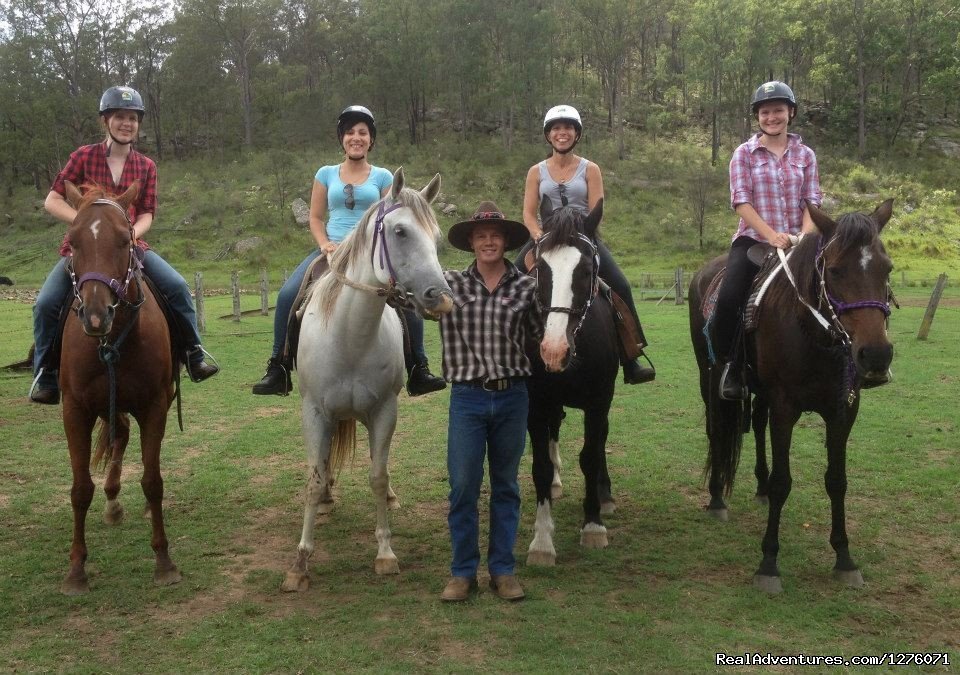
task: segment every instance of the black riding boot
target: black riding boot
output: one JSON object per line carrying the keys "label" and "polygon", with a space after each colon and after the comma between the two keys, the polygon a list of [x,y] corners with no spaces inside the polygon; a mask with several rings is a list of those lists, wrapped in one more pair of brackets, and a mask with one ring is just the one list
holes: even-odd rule
{"label": "black riding boot", "polygon": [[723,362],[719,385],[719,395],[721,399],[731,401],[747,400],[748,396],[748,390],[743,381],[743,368],[734,360]]}
{"label": "black riding boot", "polygon": [[447,387],[445,380],[441,377],[436,376],[431,373],[427,361],[414,364],[408,373],[408,379],[406,385],[407,393],[411,396],[417,396],[441,390]]}
{"label": "black riding boot", "polygon": [[252,393],[256,395],[278,395],[287,396],[292,389],[292,381],[289,366],[277,358],[271,358],[268,362],[266,373],[260,381],[252,387]]}
{"label": "black riding boot", "polygon": [[648,362],[650,366],[644,366],[639,362],[639,358],[623,362],[622,365],[625,384],[638,384],[655,380],[656,374],[655,369],[645,354],[641,353]]}

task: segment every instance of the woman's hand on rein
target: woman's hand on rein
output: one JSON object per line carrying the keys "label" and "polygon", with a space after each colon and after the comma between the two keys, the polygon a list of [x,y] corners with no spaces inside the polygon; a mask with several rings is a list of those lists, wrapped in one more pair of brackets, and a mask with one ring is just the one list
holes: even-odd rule
{"label": "woman's hand on rein", "polygon": [[333,253],[337,249],[337,244],[333,242],[329,241],[319,247],[321,252],[328,255]]}

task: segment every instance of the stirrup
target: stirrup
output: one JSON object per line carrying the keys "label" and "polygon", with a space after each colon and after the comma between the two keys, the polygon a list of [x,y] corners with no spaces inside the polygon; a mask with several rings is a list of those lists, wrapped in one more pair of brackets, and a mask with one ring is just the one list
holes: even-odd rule
{"label": "stirrup", "polygon": [[191,357],[199,352],[204,356],[200,361],[205,361],[208,357],[219,372],[220,368],[219,363],[216,358],[201,345],[195,345],[194,347],[187,350],[186,353],[186,361],[185,365],[191,380],[195,382],[192,372]]}

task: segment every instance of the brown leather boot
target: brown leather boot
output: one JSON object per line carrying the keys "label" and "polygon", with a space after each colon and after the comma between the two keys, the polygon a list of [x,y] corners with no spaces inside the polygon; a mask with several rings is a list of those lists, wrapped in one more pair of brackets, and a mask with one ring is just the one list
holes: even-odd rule
{"label": "brown leather boot", "polygon": [[455,577],[451,577],[441,595],[441,600],[445,602],[460,602],[468,600],[471,594],[478,590],[478,585],[476,577]]}
{"label": "brown leather boot", "polygon": [[512,574],[508,575],[492,575],[490,581],[490,588],[502,599],[509,601],[518,601],[524,598],[525,594],[515,575]]}

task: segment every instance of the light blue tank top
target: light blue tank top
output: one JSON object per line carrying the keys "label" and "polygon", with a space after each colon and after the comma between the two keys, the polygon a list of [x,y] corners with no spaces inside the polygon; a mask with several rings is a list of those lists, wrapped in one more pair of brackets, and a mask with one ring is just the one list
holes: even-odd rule
{"label": "light blue tank top", "polygon": [[561,185],[551,177],[545,161],[538,163],[540,176],[539,193],[541,198],[545,195],[550,198],[553,208],[557,209],[564,205],[562,197],[566,197],[567,205],[585,213],[589,213],[588,194],[588,186],[586,176],[586,171],[588,164],[588,160],[581,158],[573,176],[567,181]]}
{"label": "light blue tank top", "polygon": [[392,185],[393,175],[384,168],[372,166],[366,181],[362,184],[353,186],[354,209],[347,209],[347,196],[344,185],[339,176],[339,165],[328,165],[320,168],[315,176],[316,180],[325,186],[327,190],[328,219],[326,225],[327,236],[333,243],[339,243],[353,230],[361,217],[370,206],[379,201],[383,190]]}

